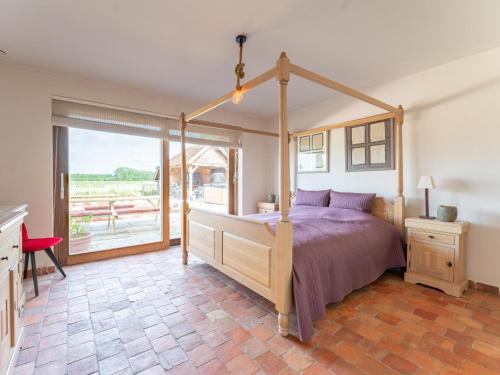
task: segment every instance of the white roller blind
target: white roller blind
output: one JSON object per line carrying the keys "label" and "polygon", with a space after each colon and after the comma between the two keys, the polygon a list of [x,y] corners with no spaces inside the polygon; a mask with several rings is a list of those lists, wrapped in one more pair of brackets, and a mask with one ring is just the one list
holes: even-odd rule
{"label": "white roller blind", "polygon": [[[87,104],[56,99],[52,99],[52,122],[54,126],[72,127],[92,130],[159,138],[167,138],[173,141],[180,141],[179,120],[159,116]],[[228,147],[241,147],[241,132],[231,131],[223,129],[218,129],[196,125],[188,125],[186,132],[186,142],[190,143]]]}
{"label": "white roller blind", "polygon": [[122,110],[54,99],[52,103],[53,124],[59,126],[64,126],[111,132],[160,138],[166,138],[170,121],[175,125],[175,121],[166,118]]}

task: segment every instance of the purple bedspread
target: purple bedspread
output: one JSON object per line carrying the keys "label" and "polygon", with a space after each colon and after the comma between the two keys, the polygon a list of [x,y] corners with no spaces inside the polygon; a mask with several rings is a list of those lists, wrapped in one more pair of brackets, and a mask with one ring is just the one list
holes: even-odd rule
{"label": "purple bedspread", "polygon": [[[340,301],[350,292],[373,282],[387,269],[405,266],[405,261],[401,239],[397,230],[390,224],[368,213],[353,210],[325,207],[296,206],[291,208],[289,217],[293,225],[293,287],[299,335],[301,341],[308,341],[313,336],[313,321],[324,316],[326,304]],[[273,224],[279,221],[280,212],[265,214],[251,215],[253,218]]]}

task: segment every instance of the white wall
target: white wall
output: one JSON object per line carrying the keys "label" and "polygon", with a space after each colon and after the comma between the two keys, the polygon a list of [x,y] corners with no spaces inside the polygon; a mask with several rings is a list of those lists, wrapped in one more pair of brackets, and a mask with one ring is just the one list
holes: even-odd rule
{"label": "white wall", "polygon": [[[420,175],[433,175],[438,188],[430,192],[430,209],[433,214],[440,203],[458,206],[459,218],[472,223],[469,239],[467,274],[469,279],[500,287],[500,70],[500,48],[480,54],[476,55],[392,81],[383,85],[363,91],[392,105],[402,104],[406,111],[404,130],[404,191],[407,198],[407,215],[412,216],[423,214],[423,192],[415,189]],[[316,174],[298,175],[297,186],[308,189],[332,188],[342,191],[375,192],[380,195],[395,196],[396,176],[394,171],[345,173],[344,129],[330,131],[330,172],[326,174]],[[382,112],[366,104],[341,96],[309,107],[290,111],[289,118],[291,130],[300,130],[362,117]],[[269,154],[275,161],[270,179],[277,191],[276,179],[277,157],[272,149]],[[293,87],[293,76],[288,87]]]}
{"label": "white wall", "polygon": [[[197,104],[171,96],[150,92],[146,92],[125,87],[22,67],[0,62],[0,204],[28,203],[29,216],[25,219],[32,236],[47,236],[53,234],[52,193],[52,148],[51,97],[58,96],[74,98],[164,114],[178,115],[182,111],[188,112],[196,108]],[[264,179],[255,178],[255,170],[266,168],[266,141],[245,135],[243,141],[243,181],[252,181],[241,188],[243,214],[255,212],[256,202],[264,197],[267,192],[268,182]],[[258,120],[219,110],[205,118],[212,120],[236,124],[261,129],[264,124]]]}

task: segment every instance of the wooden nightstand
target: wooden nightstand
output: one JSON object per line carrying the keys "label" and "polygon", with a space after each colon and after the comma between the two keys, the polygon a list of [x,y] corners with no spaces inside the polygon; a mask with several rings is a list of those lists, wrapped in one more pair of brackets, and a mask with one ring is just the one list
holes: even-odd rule
{"label": "wooden nightstand", "polygon": [[258,209],[258,213],[269,213],[277,211],[279,211],[279,203],[257,202],[259,203],[257,205]]}
{"label": "wooden nightstand", "polygon": [[425,284],[440,289],[446,293],[460,298],[467,285],[465,274],[466,244],[466,235],[470,226],[468,222],[443,222],[435,220],[416,218],[407,218],[405,222],[408,238],[407,271],[404,278],[408,282]]}

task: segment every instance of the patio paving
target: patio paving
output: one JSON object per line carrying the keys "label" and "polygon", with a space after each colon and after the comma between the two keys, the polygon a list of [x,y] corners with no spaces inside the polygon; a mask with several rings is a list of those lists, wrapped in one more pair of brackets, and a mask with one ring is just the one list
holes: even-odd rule
{"label": "patio paving", "polygon": [[[113,235],[111,226],[108,226],[107,220],[99,221],[93,221],[90,225],[90,232],[93,234],[91,246],[89,252],[99,251],[116,248],[132,246],[161,241],[162,237],[161,228],[161,219],[155,220],[155,214],[149,215],[141,215],[141,217],[127,217],[116,221],[116,230]],[[173,218],[173,222],[175,225],[175,219]]]}

